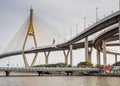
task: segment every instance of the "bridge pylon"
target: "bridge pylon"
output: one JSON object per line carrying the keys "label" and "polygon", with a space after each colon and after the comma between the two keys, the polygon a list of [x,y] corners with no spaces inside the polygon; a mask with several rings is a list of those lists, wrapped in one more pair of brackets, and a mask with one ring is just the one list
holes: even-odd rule
{"label": "bridge pylon", "polygon": [[[25,66],[29,66],[27,59],[24,52],[27,41],[27,40],[29,36],[33,37],[34,45],[33,47],[37,48],[37,43],[34,30],[33,23],[33,10],[31,6],[30,13],[30,21],[28,29],[24,42],[22,50],[22,54]],[[34,66],[35,63],[37,58],[38,52],[37,54],[36,52],[33,60],[31,66]]]}
{"label": "bridge pylon", "polygon": [[67,51],[67,53],[64,49],[63,51],[65,59],[65,64],[68,65],[68,56],[70,52],[70,50]]}

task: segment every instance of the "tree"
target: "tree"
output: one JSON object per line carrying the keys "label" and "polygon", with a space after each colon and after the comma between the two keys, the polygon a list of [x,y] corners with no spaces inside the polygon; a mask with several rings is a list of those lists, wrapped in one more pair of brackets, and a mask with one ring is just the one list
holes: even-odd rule
{"label": "tree", "polygon": [[81,62],[77,64],[77,67],[84,66],[94,67],[92,66],[94,65],[90,62]]}
{"label": "tree", "polygon": [[115,63],[114,62],[113,66],[120,66],[120,61]]}
{"label": "tree", "polygon": [[66,67],[68,65],[65,63],[57,63],[56,66],[59,67]]}
{"label": "tree", "polygon": [[98,68],[102,69],[103,67],[103,65],[98,64],[94,66],[97,68]]}
{"label": "tree", "polygon": [[92,66],[94,65],[90,62],[86,62],[86,66],[94,67]]}
{"label": "tree", "polygon": [[65,63],[58,63],[54,64],[50,64],[44,65],[46,64],[41,65],[37,65],[34,67],[66,67],[68,65]]}

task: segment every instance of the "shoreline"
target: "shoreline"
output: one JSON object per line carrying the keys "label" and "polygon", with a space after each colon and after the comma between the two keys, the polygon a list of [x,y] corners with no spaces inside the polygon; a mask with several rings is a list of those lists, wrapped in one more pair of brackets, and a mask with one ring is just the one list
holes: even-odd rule
{"label": "shoreline", "polygon": [[97,73],[99,74],[95,73],[91,73],[93,74],[87,74],[81,75],[83,74],[74,75],[76,74],[71,75],[61,74],[43,74],[40,76],[36,75],[38,74],[25,75],[10,75],[8,76],[4,75],[0,75],[0,77],[51,77],[60,76],[60,77],[64,76],[68,77],[67,76],[71,77],[69,76],[77,76],[75,77],[84,76],[96,76],[109,77],[120,77],[120,74],[103,74]]}

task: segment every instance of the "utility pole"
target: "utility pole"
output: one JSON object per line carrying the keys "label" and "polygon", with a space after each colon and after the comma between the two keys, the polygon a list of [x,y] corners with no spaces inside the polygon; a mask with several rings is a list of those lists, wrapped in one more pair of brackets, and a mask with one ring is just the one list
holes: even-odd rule
{"label": "utility pole", "polygon": [[96,23],[98,20],[98,7],[96,7]]}
{"label": "utility pole", "polygon": [[86,17],[84,17],[84,31],[86,28]]}

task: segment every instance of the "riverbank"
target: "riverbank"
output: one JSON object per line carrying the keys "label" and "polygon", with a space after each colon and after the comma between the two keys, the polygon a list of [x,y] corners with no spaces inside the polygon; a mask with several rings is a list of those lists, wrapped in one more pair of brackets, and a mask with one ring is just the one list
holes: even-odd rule
{"label": "riverbank", "polygon": [[90,74],[87,76],[99,76],[112,77],[120,77],[120,74],[116,74],[106,73],[94,73],[96,74],[92,73],[94,74]]}
{"label": "riverbank", "polygon": [[74,73],[67,75],[67,73],[61,72],[63,73],[58,73],[44,74],[40,74],[42,75],[38,76],[38,73],[31,73],[21,72],[17,73],[19,72],[13,72],[8,76],[6,76],[5,73],[0,74],[0,77],[50,77],[61,76],[97,76],[110,77],[120,77],[120,73],[114,73],[116,74],[112,73],[90,73],[86,74],[78,73],[76,73],[78,72]]}

